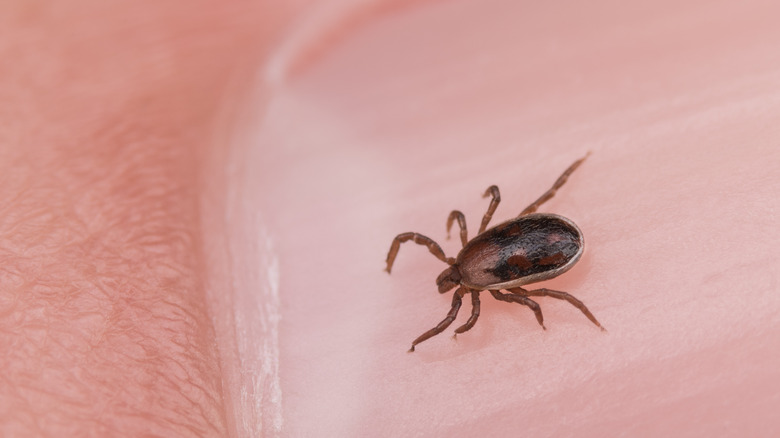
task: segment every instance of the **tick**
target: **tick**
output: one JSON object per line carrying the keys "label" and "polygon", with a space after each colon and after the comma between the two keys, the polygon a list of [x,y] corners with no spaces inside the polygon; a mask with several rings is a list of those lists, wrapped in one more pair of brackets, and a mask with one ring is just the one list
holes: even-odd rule
{"label": "tick", "polygon": [[458,222],[460,229],[460,237],[463,247],[455,258],[446,257],[440,245],[430,238],[415,232],[402,233],[394,238],[386,259],[386,271],[390,273],[401,243],[409,241],[426,246],[433,255],[450,266],[436,278],[439,293],[445,293],[457,286],[448,315],[437,326],[421,335],[413,341],[409,351],[413,353],[416,345],[442,332],[455,320],[465,295],[470,294],[472,303],[472,313],[466,323],[455,330],[456,334],[464,333],[474,326],[480,314],[480,291],[488,290],[496,300],[525,305],[533,311],[538,322],[545,329],[541,308],[531,297],[545,296],[567,301],[581,311],[590,321],[603,330],[602,326],[582,302],[568,293],[544,288],[529,291],[522,286],[557,277],[572,268],[583,254],[584,242],[582,233],[574,222],[560,215],[543,213],[535,213],[542,204],[551,199],[589,154],[568,167],[550,189],[513,219],[486,230],[501,199],[498,187],[494,185],[487,189],[483,197],[493,196],[484,215],[477,235],[469,241],[464,213],[457,210],[451,211],[446,224],[448,235],[454,221]]}

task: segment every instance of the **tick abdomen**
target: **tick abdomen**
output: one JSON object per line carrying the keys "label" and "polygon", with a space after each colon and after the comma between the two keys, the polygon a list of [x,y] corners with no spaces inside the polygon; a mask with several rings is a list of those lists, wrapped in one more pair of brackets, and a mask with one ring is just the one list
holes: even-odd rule
{"label": "tick abdomen", "polygon": [[463,279],[463,283],[471,287],[493,288],[514,287],[556,276],[567,270],[578,260],[583,248],[583,241],[581,232],[569,219],[553,214],[532,214],[508,221],[486,231],[469,242],[458,255],[456,263]]}

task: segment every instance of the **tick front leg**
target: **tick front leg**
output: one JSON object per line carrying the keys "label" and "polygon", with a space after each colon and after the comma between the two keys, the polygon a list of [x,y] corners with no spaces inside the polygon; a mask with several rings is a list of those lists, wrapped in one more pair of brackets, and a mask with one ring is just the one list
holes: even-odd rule
{"label": "tick front leg", "polygon": [[479,229],[478,234],[480,234],[485,231],[497,207],[501,200],[500,195],[499,188],[495,185],[491,185],[482,196],[485,198],[492,194],[492,198],[490,203],[488,209],[483,217],[482,222]]}
{"label": "tick front leg", "polygon": [[414,352],[416,345],[442,332],[455,320],[462,303],[462,297],[468,290],[462,287],[455,291],[452,302],[452,306],[446,317],[434,328],[424,333],[414,340],[411,347],[407,352]]}
{"label": "tick front leg", "polygon": [[533,203],[523,210],[518,217],[533,213],[544,203],[554,196],[559,188],[564,185],[568,178],[581,164],[590,154],[589,151],[586,156],[576,161],[568,168],[562,174],[551,188]]}
{"label": "tick front leg", "polygon": [[389,274],[400,247],[401,243],[411,240],[418,244],[427,246],[430,252],[439,259],[444,262],[450,264],[454,264],[454,259],[448,259],[439,245],[431,239],[423,235],[412,232],[409,232],[400,234],[394,238],[387,256],[386,263],[386,270]]}
{"label": "tick front leg", "polygon": [[571,304],[576,307],[593,323],[604,331],[606,330],[597,320],[594,316],[588,309],[585,304],[570,294],[566,292],[547,289],[545,288],[529,291],[522,288],[507,289],[518,296],[546,296],[567,301]]}
{"label": "tick front leg", "polygon": [[457,219],[460,229],[460,236],[463,247],[468,243],[467,233],[467,229],[465,217],[463,213],[457,210],[453,210],[448,217],[446,226],[447,230],[447,238],[450,239],[450,230],[454,220]]}
{"label": "tick front leg", "polygon": [[480,291],[476,290],[471,290],[472,304],[472,312],[470,317],[465,324],[459,327],[455,331],[455,335],[465,332],[469,330],[474,326],[477,321],[480,314],[480,304],[479,295]]}
{"label": "tick front leg", "polygon": [[534,301],[524,296],[509,294],[504,294],[497,290],[490,290],[491,295],[496,299],[500,301],[511,302],[528,306],[534,313],[538,322],[543,329],[547,330],[543,323],[543,315],[540,306]]}

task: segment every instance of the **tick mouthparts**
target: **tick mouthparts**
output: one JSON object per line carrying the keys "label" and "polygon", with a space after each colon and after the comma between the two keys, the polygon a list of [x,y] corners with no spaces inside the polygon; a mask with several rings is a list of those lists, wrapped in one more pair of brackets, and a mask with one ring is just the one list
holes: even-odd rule
{"label": "tick mouthparts", "polygon": [[459,285],[460,284],[461,276],[456,266],[453,265],[444,270],[438,277],[436,281],[437,286],[440,293],[444,293]]}

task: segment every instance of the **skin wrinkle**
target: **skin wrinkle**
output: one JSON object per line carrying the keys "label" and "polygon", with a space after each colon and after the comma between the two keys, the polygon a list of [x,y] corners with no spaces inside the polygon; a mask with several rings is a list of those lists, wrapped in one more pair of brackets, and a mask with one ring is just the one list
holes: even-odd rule
{"label": "skin wrinkle", "polygon": [[[94,2],[79,3],[70,10],[55,11],[56,6],[30,7],[28,19],[14,44],[0,43],[5,84],[0,84],[0,113],[14,130],[0,129],[0,282],[0,313],[7,314],[0,322],[4,390],[0,394],[0,435],[111,436],[225,436],[227,430],[215,340],[201,287],[194,148],[203,141],[221,77],[228,66],[217,53],[249,33],[247,28],[228,33],[226,17],[242,17],[245,7],[181,15],[178,2],[164,1],[136,7],[127,2],[119,12],[109,12]],[[14,14],[0,14],[4,29],[19,30]],[[203,45],[188,32],[216,36]],[[96,19],[100,13],[126,20],[121,23]],[[184,30],[171,33],[171,21]],[[71,63],[73,57],[87,62]]]}
{"label": "skin wrinkle", "polygon": [[[216,5],[209,2],[173,0],[105,3],[93,0],[78,0],[67,5],[14,1],[0,5],[0,28],[10,36],[0,41],[0,118],[8,128],[0,127],[0,316],[0,347],[7,353],[0,361],[5,386],[0,393],[0,436],[234,436],[246,415],[232,403],[249,379],[231,349],[230,322],[218,313],[231,289],[201,250],[204,237],[199,213],[220,208],[222,192],[214,199],[197,199],[198,192],[213,186],[225,144],[212,144],[220,121],[214,116],[231,98],[225,91],[242,94],[247,84],[232,84],[234,69],[245,68],[239,81],[253,82],[258,61],[295,10],[309,2],[298,0],[282,6],[245,1]],[[252,422],[244,432],[255,435],[265,424]]]}
{"label": "skin wrinkle", "polygon": [[[170,312],[166,310],[166,300],[153,300],[163,309],[150,313],[149,298],[140,296],[140,290],[154,290],[154,283],[132,274],[128,269],[150,270],[150,265],[155,259],[154,254],[146,261],[129,265],[123,263],[113,264],[110,257],[103,257],[97,248],[88,248],[88,243],[82,248],[78,240],[63,246],[71,250],[99,253],[87,255],[103,261],[104,270],[119,278],[124,279],[126,293],[120,306],[112,305],[111,315],[101,322],[99,329],[106,331],[101,336],[101,343],[94,346],[92,359],[101,362],[110,358],[98,352],[102,349],[113,350],[122,345],[139,345],[144,351],[125,350],[112,365],[124,368],[126,363],[147,364],[140,367],[145,373],[133,376],[134,380],[147,381],[149,385],[158,386],[154,382],[160,382],[159,369],[161,364],[163,368],[180,367],[175,360],[166,364],[165,354],[161,354],[160,349],[170,350],[171,346],[177,347],[184,352],[191,352],[192,342],[184,338],[177,341],[174,337],[166,347],[161,347],[151,333],[145,333],[142,327],[159,325],[162,320],[177,328],[164,330],[170,332],[169,336],[174,335],[177,331],[192,332],[197,320],[189,316],[182,320],[181,315],[193,314],[189,312]],[[30,309],[47,309],[41,319],[35,318],[42,326],[51,327],[52,319],[63,318],[72,313],[72,309],[64,309],[71,299],[86,296],[100,303],[105,301],[102,290],[96,294],[82,285],[80,294],[72,290],[61,296],[59,301],[52,301],[56,296],[56,290],[68,284],[57,284],[56,277],[61,276],[66,277],[75,266],[65,266],[48,263],[33,253],[31,258],[37,260],[39,264],[52,266],[50,274],[56,280],[45,284],[30,284],[26,300]],[[73,336],[73,327],[58,332],[49,331],[45,334],[46,342],[34,351],[29,351],[28,355],[38,354],[50,357],[52,361],[59,361],[68,357],[73,346],[73,339],[80,339]],[[158,388],[164,393],[167,389],[173,393],[184,390],[185,399],[187,399],[186,381],[191,377],[185,375],[175,381],[163,374],[162,381],[167,383]],[[27,389],[54,397],[57,391],[43,391],[44,386],[33,385]],[[152,237],[157,241],[155,225],[150,226],[154,231],[141,234],[140,240],[130,236],[129,241],[138,240],[143,241],[143,237]],[[60,236],[56,234],[69,234],[54,232],[50,234],[52,240],[63,239],[73,240],[68,236]],[[100,382],[107,387],[120,386],[127,382]],[[179,272],[188,272],[192,274],[192,269],[183,264],[177,268]],[[73,380],[74,375],[65,375],[55,380],[64,382]],[[194,385],[195,393],[204,392],[202,386]],[[26,323],[21,328],[20,332],[32,327],[30,323]],[[56,253],[46,255],[44,250],[44,259],[61,255]],[[161,362],[149,370],[149,362]],[[88,332],[95,330],[91,327],[79,327]],[[164,315],[174,314],[172,318],[154,315],[157,313]],[[197,407],[197,403],[189,399],[190,407]],[[182,309],[184,305],[176,303],[173,308]],[[142,242],[137,250],[145,253]],[[71,217],[61,221],[69,225]],[[167,282],[179,282],[176,280],[167,278]],[[209,424],[210,429],[220,429]],[[23,357],[19,363],[27,362]],[[102,229],[92,233],[102,233]],[[69,260],[74,258],[66,256]],[[185,325],[181,326],[183,320]]]}

